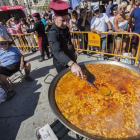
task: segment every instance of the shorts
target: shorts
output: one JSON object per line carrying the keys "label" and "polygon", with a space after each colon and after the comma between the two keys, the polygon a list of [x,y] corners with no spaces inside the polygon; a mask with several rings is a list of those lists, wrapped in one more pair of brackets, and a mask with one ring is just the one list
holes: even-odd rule
{"label": "shorts", "polygon": [[[20,69],[20,62],[15,63],[4,67],[2,65],[0,69],[0,74],[4,75],[9,77],[10,76],[19,71]],[[24,66],[26,64],[25,60],[24,62]]]}
{"label": "shorts", "polygon": [[[122,39],[122,35],[120,34],[116,34],[115,37],[116,40],[121,40]],[[123,35],[123,39],[125,39],[127,35]]]}
{"label": "shorts", "polygon": [[101,49],[104,50],[105,50],[106,44],[106,37],[102,38],[101,39]]}
{"label": "shorts", "polygon": [[131,45],[133,47],[137,47],[139,42],[139,37],[135,35],[132,36]]}

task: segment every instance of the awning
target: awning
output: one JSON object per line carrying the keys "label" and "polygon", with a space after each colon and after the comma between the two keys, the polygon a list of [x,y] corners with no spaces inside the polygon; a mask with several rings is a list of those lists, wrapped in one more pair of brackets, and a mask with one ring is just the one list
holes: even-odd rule
{"label": "awning", "polygon": [[26,8],[22,5],[16,5],[12,6],[0,6],[0,11],[6,11],[13,10],[22,9]]}

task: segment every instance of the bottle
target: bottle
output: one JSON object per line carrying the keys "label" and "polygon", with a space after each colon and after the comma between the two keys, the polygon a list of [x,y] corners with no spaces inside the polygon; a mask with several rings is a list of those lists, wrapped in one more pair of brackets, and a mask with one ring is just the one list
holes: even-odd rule
{"label": "bottle", "polygon": [[5,91],[2,87],[0,83],[0,103],[5,101],[5,94],[4,96]]}

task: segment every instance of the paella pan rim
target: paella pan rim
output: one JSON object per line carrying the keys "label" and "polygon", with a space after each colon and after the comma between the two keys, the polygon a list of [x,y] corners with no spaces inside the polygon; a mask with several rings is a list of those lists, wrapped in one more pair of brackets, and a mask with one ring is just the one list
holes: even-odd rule
{"label": "paella pan rim", "polygon": [[[55,89],[58,82],[64,74],[65,75],[69,70],[70,69],[65,69],[56,76],[51,83],[50,87],[49,88],[48,97],[50,106],[53,112],[59,121],[69,129],[77,134],[86,138],[97,140],[138,140],[140,139],[140,135],[134,137],[124,138],[107,138],[95,135],[92,135],[78,128],[70,123],[61,113],[55,101]],[[108,64],[120,66],[126,68],[127,68],[140,74],[140,69],[137,67],[130,65],[125,64],[123,63],[111,61],[89,61],[85,62],[79,63],[79,65],[94,64]]]}

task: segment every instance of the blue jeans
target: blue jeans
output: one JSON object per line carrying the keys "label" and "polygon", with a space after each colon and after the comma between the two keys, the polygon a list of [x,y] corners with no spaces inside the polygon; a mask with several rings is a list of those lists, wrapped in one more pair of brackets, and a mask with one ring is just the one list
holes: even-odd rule
{"label": "blue jeans", "polygon": [[[101,39],[101,49],[104,50],[105,50],[106,44],[106,37],[102,38]],[[99,47],[95,47],[96,50],[99,50]]]}
{"label": "blue jeans", "polygon": [[106,44],[106,37],[102,38],[101,39],[101,49],[104,50],[105,50]]}

